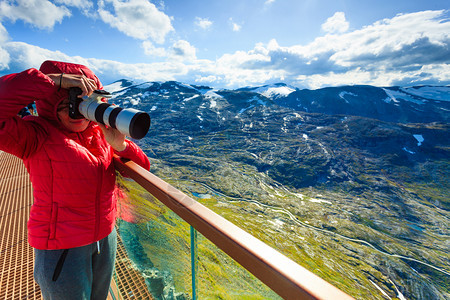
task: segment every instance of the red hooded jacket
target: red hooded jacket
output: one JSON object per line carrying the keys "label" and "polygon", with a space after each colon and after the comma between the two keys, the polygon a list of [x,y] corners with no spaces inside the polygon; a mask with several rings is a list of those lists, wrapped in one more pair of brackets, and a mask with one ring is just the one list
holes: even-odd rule
{"label": "red hooded jacket", "polygon": [[[116,211],[116,200],[114,195],[116,175],[112,159],[114,153],[134,161],[148,170],[150,166],[148,158],[137,145],[126,139],[127,147],[123,152],[116,152],[106,141],[100,128],[92,121],[85,131],[77,133],[67,131],[57,118],[57,107],[60,102],[68,97],[68,91],[64,89],[58,91],[58,87],[46,74],[68,73],[84,75],[96,81],[98,89],[103,87],[91,70],[82,65],[50,61],[46,61],[41,66],[40,70],[30,69],[20,73],[7,75],[0,78],[0,149],[22,158],[28,171],[33,187],[34,202],[31,208],[28,224],[28,239],[31,246],[38,249],[64,249],[82,246],[95,242],[109,235],[115,225]],[[21,109],[35,100],[39,117],[29,116],[22,119],[16,115]]]}

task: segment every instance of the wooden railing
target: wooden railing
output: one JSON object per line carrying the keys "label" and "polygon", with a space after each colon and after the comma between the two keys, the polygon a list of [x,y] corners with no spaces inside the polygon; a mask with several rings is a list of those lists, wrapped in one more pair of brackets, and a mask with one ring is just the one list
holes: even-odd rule
{"label": "wooden railing", "polygon": [[133,179],[155,197],[227,254],[278,294],[285,299],[353,299],[353,298],[306,269],[232,223],[228,221],[156,176],[131,161],[125,161],[115,156],[115,168]]}

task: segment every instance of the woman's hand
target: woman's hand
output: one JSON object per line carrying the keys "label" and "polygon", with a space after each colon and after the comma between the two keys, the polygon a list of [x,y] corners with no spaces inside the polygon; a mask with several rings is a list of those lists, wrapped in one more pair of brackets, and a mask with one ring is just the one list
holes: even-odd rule
{"label": "woman's hand", "polygon": [[81,88],[82,94],[78,97],[90,96],[97,88],[95,81],[83,75],[69,74],[64,73],[62,74],[47,74],[47,76],[51,78],[54,82],[56,86],[60,86],[61,88],[68,89],[72,87],[77,87]]}
{"label": "woman's hand", "polygon": [[106,141],[110,144],[113,149],[119,152],[123,151],[126,149],[127,145],[125,142],[125,135],[120,132],[116,129],[110,127],[106,127],[106,126],[100,123],[97,123],[98,125],[101,129],[105,137]]}

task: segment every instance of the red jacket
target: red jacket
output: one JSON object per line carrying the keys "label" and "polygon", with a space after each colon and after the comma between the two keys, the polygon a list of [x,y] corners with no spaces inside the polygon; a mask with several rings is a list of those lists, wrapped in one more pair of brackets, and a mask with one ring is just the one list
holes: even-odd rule
{"label": "red jacket", "polygon": [[[112,230],[115,224],[116,212],[116,200],[114,196],[115,182],[115,171],[112,159],[114,153],[134,161],[148,170],[150,166],[148,158],[133,142],[127,140],[127,148],[122,152],[115,152],[105,139],[99,127],[93,121],[84,132],[78,133],[68,132],[58,120],[56,110],[58,104],[68,96],[67,90],[58,88],[46,74],[61,73],[84,74],[97,82],[98,89],[103,87],[95,75],[87,68],[81,65],[46,61],[39,70],[30,69],[23,72],[0,77],[0,150],[11,153],[22,159],[29,173],[33,188],[34,202],[31,208],[28,224],[28,239],[31,246],[38,249],[64,249],[81,246],[97,241],[107,236]],[[35,100],[39,117],[30,116],[22,119],[17,116],[19,110]]]}

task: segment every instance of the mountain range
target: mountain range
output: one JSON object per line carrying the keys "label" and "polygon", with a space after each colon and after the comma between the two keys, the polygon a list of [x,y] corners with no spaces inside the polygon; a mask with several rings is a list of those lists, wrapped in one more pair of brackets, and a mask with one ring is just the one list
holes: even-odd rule
{"label": "mountain range", "polygon": [[120,80],[104,87],[113,94],[112,102],[123,107],[131,107],[148,112],[152,119],[150,131],[139,143],[151,159],[153,172],[325,279],[358,299],[406,298],[411,299],[448,299],[450,295],[449,238],[450,86],[393,87],[355,86],[332,87],[315,90],[299,89],[282,83],[257,87],[248,87],[232,90],[185,84],[173,81],[137,83],[126,80]]}

